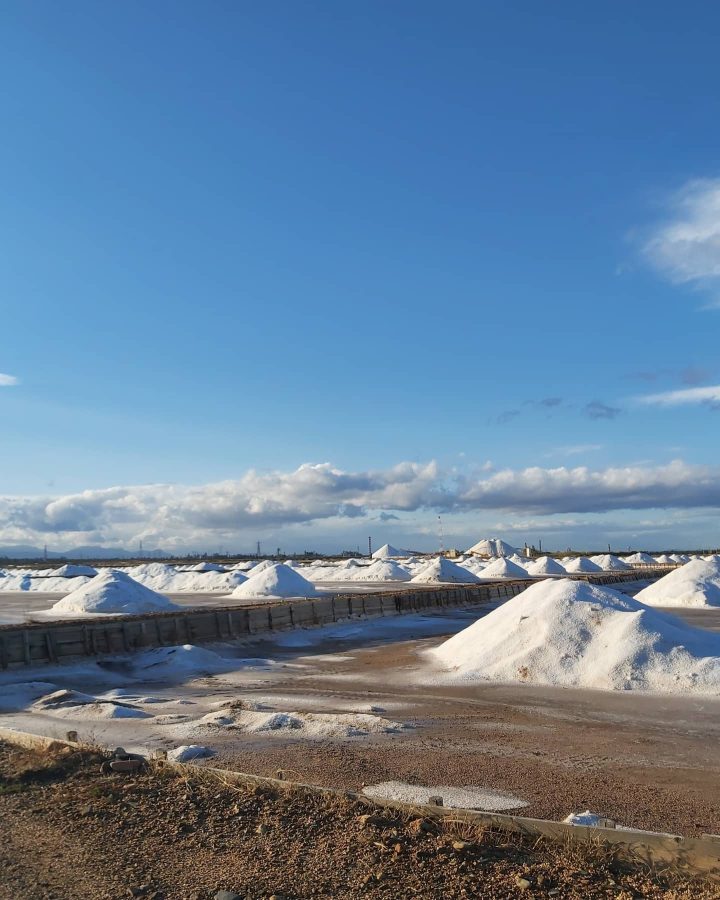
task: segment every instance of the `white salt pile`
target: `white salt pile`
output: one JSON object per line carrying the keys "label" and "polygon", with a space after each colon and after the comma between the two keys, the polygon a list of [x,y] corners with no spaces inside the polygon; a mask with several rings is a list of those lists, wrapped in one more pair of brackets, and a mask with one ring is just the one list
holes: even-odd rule
{"label": "white salt pile", "polygon": [[553,558],[545,556],[536,559],[529,563],[527,567],[527,573],[533,576],[561,576],[566,574],[565,568]]}
{"label": "white salt pile", "polygon": [[513,547],[503,540],[496,538],[490,538],[488,539],[482,539],[468,549],[468,553],[486,557],[508,557],[517,552],[517,549]]}
{"label": "white salt pile", "polygon": [[311,582],[307,580],[295,570],[282,564],[276,564],[258,571],[259,567],[253,570],[247,581],[240,585],[232,592],[231,596],[239,598],[277,598],[318,597],[319,593]]}
{"label": "white salt pile", "polygon": [[430,652],[432,657],[445,671],[443,678],[457,682],[507,681],[612,690],[634,690],[673,693],[720,693],[720,635],[688,626],[674,616],[654,610],[623,594],[584,582],[563,579],[538,582]]}
{"label": "white salt pile", "polygon": [[655,565],[656,561],[651,555],[645,552],[637,552],[626,557],[624,561],[632,566],[641,565]]}
{"label": "white salt pile", "polygon": [[592,558],[592,561],[604,571],[625,571],[631,569],[631,566],[616,556],[611,554],[604,554]]}
{"label": "white salt pile", "polygon": [[674,563],[675,561],[673,558],[666,554],[660,554],[655,558],[657,563],[664,565],[669,565]]}
{"label": "white salt pile", "polygon": [[412,555],[410,550],[399,549],[389,544],[385,544],[372,554],[373,558],[377,559],[409,557]]}
{"label": "white salt pile", "polygon": [[635,599],[650,606],[677,607],[720,607],[720,557],[715,556],[707,560],[696,559],[672,571],[637,594]]}
{"label": "white salt pile", "polygon": [[247,579],[242,571],[218,571],[214,569],[198,571],[193,568],[181,570],[161,564],[151,564],[147,566],[140,566],[126,570],[134,580],[155,591],[169,593],[198,593],[229,592]]}
{"label": "white salt pile", "polygon": [[408,569],[390,559],[378,559],[369,566],[357,566],[343,572],[343,577],[349,580],[361,582],[367,581],[382,582],[405,582],[410,580],[411,575]]}
{"label": "white salt pile", "polygon": [[182,745],[172,750],[168,751],[167,756],[169,760],[176,762],[183,763],[198,759],[207,758],[215,755],[215,751],[203,745]]}
{"label": "white salt pile", "polygon": [[82,576],[93,578],[98,574],[97,570],[91,566],[78,564],[66,564],[48,573],[51,576],[66,578],[72,578]]}
{"label": "white salt pile", "polygon": [[526,569],[506,558],[500,557],[493,561],[482,570],[481,575],[482,579],[507,579],[528,578],[528,573]]}
{"label": "white salt pile", "polygon": [[194,566],[190,567],[187,571],[198,572],[227,572],[226,568],[219,564],[206,561],[203,561]]}
{"label": "white salt pile", "polygon": [[51,710],[54,715],[65,718],[80,719],[91,719],[152,718],[151,714],[131,704],[118,702],[114,700],[102,699],[80,692],[64,689],[60,689],[44,696],[37,700],[31,707],[33,711],[43,713]]}
{"label": "white salt pile", "polygon": [[89,582],[90,578],[86,576],[69,577],[57,576],[41,576],[36,573],[34,575],[27,572],[9,571],[0,581],[0,590],[12,592],[21,591],[36,592],[67,593],[76,589]]}
{"label": "white salt pile", "polygon": [[427,584],[456,583],[479,583],[479,578],[467,569],[454,563],[445,557],[437,557],[410,580],[414,583]]}
{"label": "white salt pile", "polygon": [[576,557],[566,562],[562,562],[567,573],[597,573],[603,571],[599,566],[587,557]]}
{"label": "white salt pile", "polygon": [[470,556],[470,557],[461,561],[456,561],[456,563],[476,575],[478,575],[485,569],[489,562],[474,556]]}
{"label": "white salt pile", "polygon": [[168,611],[179,608],[165,597],[137,582],[125,573],[111,570],[97,576],[53,605],[52,612],[58,614],[82,615],[89,614],[134,614],[161,611]]}
{"label": "white salt pile", "polygon": [[190,644],[165,647],[161,647],[135,654],[130,659],[135,673],[148,681],[191,677],[227,671],[241,666],[243,661],[223,658],[216,652]]}

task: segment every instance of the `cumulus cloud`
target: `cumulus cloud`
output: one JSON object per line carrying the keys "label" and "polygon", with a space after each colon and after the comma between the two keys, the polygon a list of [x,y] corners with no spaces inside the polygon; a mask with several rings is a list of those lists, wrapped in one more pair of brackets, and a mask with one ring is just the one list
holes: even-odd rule
{"label": "cumulus cloud", "polygon": [[0,373],[0,387],[4,387],[15,386],[19,384],[19,379],[15,376],[3,373]]}
{"label": "cumulus cloud", "polygon": [[639,465],[601,469],[574,467],[506,469],[468,474],[441,471],[436,463],[404,463],[382,470],[348,473],[327,463],[303,465],[293,471],[262,473],[251,470],[237,480],[193,486],[163,484],[107,488],[54,497],[0,497],[0,541],[44,543],[50,537],[59,543],[98,542],[135,546],[140,539],[167,547],[196,547],[213,542],[238,540],[284,529],[321,523],[338,531],[359,520],[392,520],[392,516],[433,511],[445,513],[510,512],[525,515],[605,512],[613,510],[669,508],[684,509],[720,507],[720,468],[689,465],[677,460],[665,466]]}
{"label": "cumulus cloud", "polygon": [[[668,219],[653,229],[643,248],[644,255],[657,269],[676,283],[687,284],[710,289],[715,293],[720,285],[720,179],[697,179],[688,182],[670,199]],[[720,305],[719,297],[714,305]]]}
{"label": "cumulus cloud", "polygon": [[474,484],[469,484],[458,494],[457,503],[466,508],[506,510],[523,513],[542,513],[595,512],[625,509],[720,507],[720,468],[688,465],[679,460],[663,466],[640,466],[616,467],[593,470],[586,467],[530,468],[519,470],[506,469]]}

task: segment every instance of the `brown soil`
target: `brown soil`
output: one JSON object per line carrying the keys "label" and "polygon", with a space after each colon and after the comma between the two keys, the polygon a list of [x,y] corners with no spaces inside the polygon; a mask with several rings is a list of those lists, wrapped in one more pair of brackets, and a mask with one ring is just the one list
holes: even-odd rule
{"label": "brown soil", "polygon": [[261,775],[273,775],[277,769],[312,783],[358,790],[364,785],[393,780],[429,785],[477,786],[509,792],[529,803],[519,814],[556,820],[586,808],[630,827],[696,836],[705,833],[720,833],[720,759],[716,751],[720,730],[720,705],[716,699],[641,695],[520,685],[479,684],[467,687],[423,685],[412,673],[419,666],[417,651],[437,643],[437,639],[388,644],[352,651],[353,659],[338,663],[320,656],[302,659],[304,675],[277,679],[261,695],[284,697],[281,708],[292,710],[292,694],[322,702],[324,710],[341,710],[342,701],[388,707],[387,717],[417,726],[410,732],[362,741],[312,742],[243,736],[235,732],[212,738],[222,766]]}
{"label": "brown soil", "polygon": [[354,801],[227,786],[202,773],[190,779],[166,770],[151,770],[140,776],[101,775],[97,754],[63,751],[41,754],[0,745],[0,899],[13,900],[115,900],[136,895],[161,900],[209,900],[219,890],[235,891],[242,898],[436,898],[592,897],[717,899],[720,891],[707,883],[688,881],[678,874],[623,869],[601,848],[566,848],[459,825],[438,827],[426,820],[409,820],[386,810],[377,810],[368,822],[362,817],[373,810]]}

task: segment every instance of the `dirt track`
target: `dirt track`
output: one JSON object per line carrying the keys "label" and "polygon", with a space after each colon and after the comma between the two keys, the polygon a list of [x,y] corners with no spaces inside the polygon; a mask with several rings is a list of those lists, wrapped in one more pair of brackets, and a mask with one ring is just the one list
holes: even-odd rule
{"label": "dirt track", "polygon": [[[614,865],[608,851],[591,846],[567,848],[462,825],[437,827],[427,820],[411,820],[344,801],[229,787],[210,780],[150,772],[139,776],[102,776],[98,758],[84,754],[48,756],[0,746],[0,900],[119,900],[134,896],[157,900],[211,900],[220,889],[245,900],[291,900],[295,898],[426,898],[430,900],[533,897],[586,898],[710,900],[719,896],[716,888],[674,875],[672,883],[660,872],[626,871]],[[362,816],[376,812],[368,822]]]}

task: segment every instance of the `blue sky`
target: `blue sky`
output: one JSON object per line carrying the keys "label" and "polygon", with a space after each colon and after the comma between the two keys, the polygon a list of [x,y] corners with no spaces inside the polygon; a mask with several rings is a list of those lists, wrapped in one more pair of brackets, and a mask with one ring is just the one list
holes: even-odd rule
{"label": "blue sky", "polygon": [[720,373],[717,345],[720,287],[720,199],[717,31],[720,11],[705,3],[570,4],[504,3],[171,2],[7,4],[0,15],[0,68],[5,85],[0,166],[1,307],[0,394],[0,544],[158,544],[174,548],[253,547],[256,538],[289,549],[363,545],[367,534],[428,549],[436,544],[436,513],[443,513],[448,540],[460,543],[494,529],[515,542],[545,536],[545,546],[714,546],[720,487],[716,456]]}

